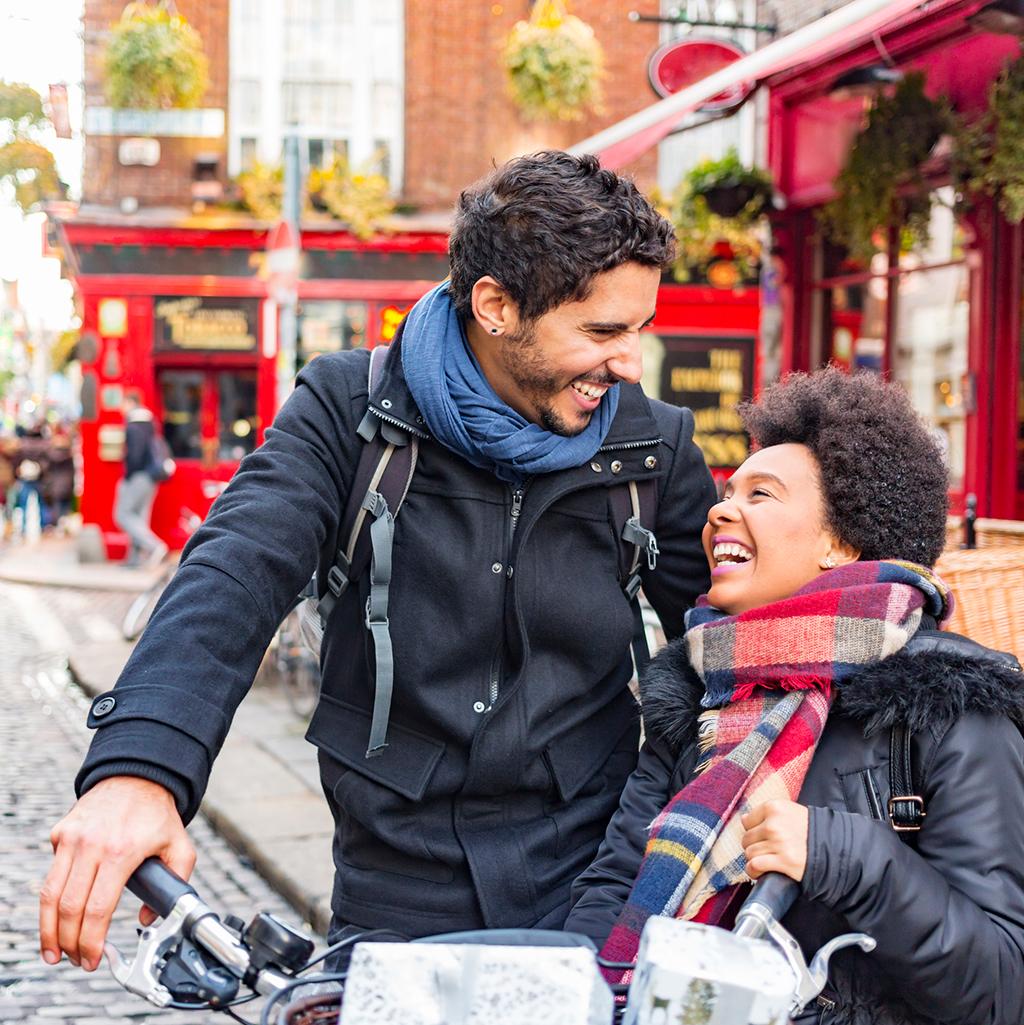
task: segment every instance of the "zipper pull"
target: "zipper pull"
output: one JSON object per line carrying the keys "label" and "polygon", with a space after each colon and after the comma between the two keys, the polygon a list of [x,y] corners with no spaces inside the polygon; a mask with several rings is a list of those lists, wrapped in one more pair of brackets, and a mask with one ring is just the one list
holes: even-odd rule
{"label": "zipper pull", "polygon": [[524,491],[523,487],[515,488],[512,494],[512,505],[510,513],[513,520],[518,520],[521,513]]}

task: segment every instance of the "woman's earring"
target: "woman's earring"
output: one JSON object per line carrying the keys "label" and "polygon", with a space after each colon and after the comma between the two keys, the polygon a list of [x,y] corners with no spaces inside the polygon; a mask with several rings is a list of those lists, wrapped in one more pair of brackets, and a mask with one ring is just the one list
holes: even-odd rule
{"label": "woman's earring", "polygon": [[836,564],[830,553],[823,561],[821,564],[821,568],[826,570],[830,570],[835,568]]}

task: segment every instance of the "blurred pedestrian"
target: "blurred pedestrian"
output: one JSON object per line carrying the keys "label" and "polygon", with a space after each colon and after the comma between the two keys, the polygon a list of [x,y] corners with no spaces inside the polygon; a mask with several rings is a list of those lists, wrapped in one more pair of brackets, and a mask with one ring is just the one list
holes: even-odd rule
{"label": "blurred pedestrian", "polygon": [[136,389],[126,391],[122,408],[125,419],[125,455],[124,476],[118,484],[115,499],[114,522],[130,537],[130,547],[125,566],[158,565],[168,553],[168,546],[154,534],[150,527],[150,515],[156,491],[156,482],[152,470],[155,431],[152,412],[143,405],[141,393]]}
{"label": "blurred pedestrian", "polygon": [[59,424],[53,429],[48,452],[48,466],[42,488],[47,510],[47,522],[54,527],[70,512],[74,488],[74,465],[70,433],[66,424]]}

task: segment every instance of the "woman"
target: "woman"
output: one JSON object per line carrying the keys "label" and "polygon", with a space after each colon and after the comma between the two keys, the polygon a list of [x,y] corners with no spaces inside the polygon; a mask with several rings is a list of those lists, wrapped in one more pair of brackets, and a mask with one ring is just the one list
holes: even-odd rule
{"label": "woman", "polygon": [[811,376],[794,375],[741,412],[758,449],[735,473],[708,517],[703,539],[712,574],[711,590],[687,616],[687,632],[653,660],[641,683],[646,742],[596,860],[574,885],[574,908],[565,927],[594,937],[614,961],[634,958],[639,932],[652,913],[729,926],[751,878],[778,871],[801,883],[801,896],[784,922],[809,955],[840,932],[863,931],[877,939],[875,952],[845,951],[833,959],[829,988],[800,1020],[846,1025],[947,1022],[963,1025],[1019,1025],[1024,1014],[1024,739],[1024,690],[1017,661],[935,629],[949,609],[946,587],[930,572],[945,542],[946,477],[938,447],[899,389],[870,375],[851,377],[831,368]]}

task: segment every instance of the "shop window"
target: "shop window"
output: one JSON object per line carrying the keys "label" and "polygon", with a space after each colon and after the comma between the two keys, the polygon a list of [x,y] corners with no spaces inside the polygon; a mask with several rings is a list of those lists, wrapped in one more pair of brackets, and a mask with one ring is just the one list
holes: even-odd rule
{"label": "shop window", "polygon": [[366,343],[367,303],[358,301],[332,300],[303,300],[299,310],[299,355],[301,364],[307,362],[316,355],[361,347]]}
{"label": "shop window", "polygon": [[173,456],[180,460],[211,459],[213,452],[221,461],[238,461],[256,447],[259,426],[257,416],[257,375],[255,370],[227,368],[205,369],[184,369],[165,367],[157,370],[161,399],[163,432]]}
{"label": "shop window", "polygon": [[898,237],[892,236],[890,253],[877,252],[866,266],[848,261],[843,250],[825,241],[819,254],[820,274],[813,296],[809,364],[812,368],[829,362],[851,371],[866,369],[886,373],[905,387],[917,411],[931,424],[949,465],[951,490],[963,491],[967,414],[971,412],[968,380],[969,270],[964,259],[969,233],[954,215],[952,190],[943,187],[935,192],[928,244],[898,252]]}
{"label": "shop window", "polygon": [[256,413],[257,385],[256,372],[250,371],[235,373],[219,373],[215,375],[218,395],[219,456],[222,460],[237,461],[255,449],[258,423]]}
{"label": "shop window", "polygon": [[167,370],[160,373],[160,386],[163,415],[163,433],[174,457],[180,459],[197,459],[202,457],[202,429],[201,420],[204,383],[204,373],[194,371]]}
{"label": "shop window", "polygon": [[891,376],[905,387],[915,407],[933,427],[946,456],[950,471],[950,485],[955,492],[963,489],[968,376],[968,272],[964,263],[920,271],[900,276],[896,288],[895,318],[891,348]]}

